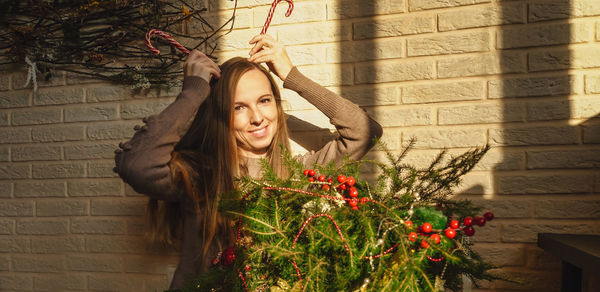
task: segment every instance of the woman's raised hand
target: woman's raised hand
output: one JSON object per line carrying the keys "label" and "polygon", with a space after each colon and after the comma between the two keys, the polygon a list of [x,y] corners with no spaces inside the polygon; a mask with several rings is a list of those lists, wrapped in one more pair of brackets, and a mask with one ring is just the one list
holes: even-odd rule
{"label": "woman's raised hand", "polygon": [[195,76],[200,77],[209,82],[211,81],[211,77],[220,78],[221,74],[221,71],[218,65],[215,63],[203,53],[197,50],[192,50],[188,56],[183,66],[184,68],[184,77],[191,76]]}
{"label": "woman's raised hand", "polygon": [[257,35],[252,38],[249,43],[255,45],[249,52],[250,56],[248,60],[252,62],[259,63],[265,62],[271,71],[273,71],[283,82],[293,67],[293,65],[283,45],[274,39],[270,35],[262,34],[261,35]]}

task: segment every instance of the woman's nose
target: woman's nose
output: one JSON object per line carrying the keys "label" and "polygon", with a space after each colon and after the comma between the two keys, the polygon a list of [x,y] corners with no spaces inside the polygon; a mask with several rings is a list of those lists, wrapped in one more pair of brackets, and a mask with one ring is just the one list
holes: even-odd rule
{"label": "woman's nose", "polygon": [[259,108],[254,108],[249,112],[251,112],[250,121],[253,124],[261,124],[264,118]]}

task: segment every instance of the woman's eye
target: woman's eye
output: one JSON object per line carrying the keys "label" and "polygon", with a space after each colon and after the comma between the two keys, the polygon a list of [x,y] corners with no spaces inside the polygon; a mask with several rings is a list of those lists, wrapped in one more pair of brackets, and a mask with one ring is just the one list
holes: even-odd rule
{"label": "woman's eye", "polygon": [[265,98],[261,100],[262,103],[266,103],[271,102],[271,98]]}
{"label": "woman's eye", "polygon": [[239,106],[234,106],[234,110],[237,111],[241,110],[244,108],[242,106],[238,105]]}

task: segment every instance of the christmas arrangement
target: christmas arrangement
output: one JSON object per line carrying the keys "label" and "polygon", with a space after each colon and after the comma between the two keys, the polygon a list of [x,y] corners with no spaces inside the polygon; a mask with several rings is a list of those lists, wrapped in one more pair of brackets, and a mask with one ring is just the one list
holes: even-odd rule
{"label": "christmas arrangement", "polygon": [[[397,156],[386,150],[388,163],[380,163],[365,160],[357,161],[346,160],[341,164],[316,165],[313,169],[304,169],[302,164],[285,153],[285,163],[291,175],[286,179],[279,179],[264,160],[264,177],[258,180],[247,177],[239,179],[239,191],[224,198],[220,206],[221,212],[237,220],[236,230],[237,238],[236,245],[223,250],[213,261],[213,266],[208,273],[202,274],[182,291],[443,291],[447,289],[455,291],[461,289],[463,275],[476,281],[499,279],[488,271],[494,266],[483,261],[471,248],[470,236],[494,217],[490,211],[483,213],[468,201],[451,201],[453,188],[460,184],[460,177],[472,169],[489,148],[482,147],[448,159],[444,151],[438,155],[428,168],[421,169],[404,164],[403,160],[413,143]],[[360,168],[370,164],[376,166],[379,174],[374,184],[359,178]]]}

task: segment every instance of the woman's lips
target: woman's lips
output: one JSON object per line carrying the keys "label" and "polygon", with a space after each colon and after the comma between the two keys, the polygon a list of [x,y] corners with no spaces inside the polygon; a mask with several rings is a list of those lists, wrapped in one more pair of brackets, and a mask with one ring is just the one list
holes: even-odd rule
{"label": "woman's lips", "polygon": [[266,135],[268,126],[266,126],[260,129],[249,131],[250,134],[257,137],[261,137],[265,135]]}

